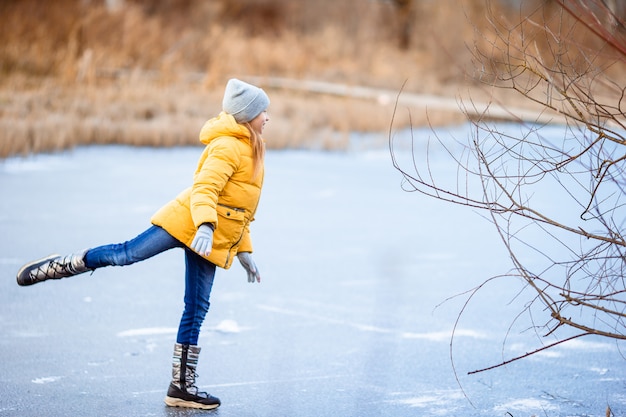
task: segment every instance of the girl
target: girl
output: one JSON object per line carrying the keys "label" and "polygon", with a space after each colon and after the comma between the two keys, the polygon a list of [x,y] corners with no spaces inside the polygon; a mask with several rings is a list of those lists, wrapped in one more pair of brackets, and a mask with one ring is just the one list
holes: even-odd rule
{"label": "girl", "polygon": [[259,202],[264,174],[264,143],[261,136],[268,118],[267,111],[270,101],[263,89],[236,79],[227,82],[223,99],[223,110],[218,116],[207,121],[200,132],[200,140],[205,146],[193,178],[192,186],[182,191],[178,196],[155,213],[151,219],[152,226],[135,238],[123,243],[101,246],[65,256],[53,255],[25,264],[17,273],[17,283],[24,287],[48,280],[69,277],[110,265],[124,266],[144,260],[167,250],[178,247],[184,249],[186,261],[184,307],[174,347],[172,377],[165,399],[167,406],[213,409],[221,404],[219,399],[205,392],[200,392],[195,383],[196,371],[200,349],[197,345],[201,326],[210,305],[209,300],[216,267],[229,268],[235,256],[247,272],[249,282],[260,282],[260,274],[251,256],[252,248],[249,229]]}

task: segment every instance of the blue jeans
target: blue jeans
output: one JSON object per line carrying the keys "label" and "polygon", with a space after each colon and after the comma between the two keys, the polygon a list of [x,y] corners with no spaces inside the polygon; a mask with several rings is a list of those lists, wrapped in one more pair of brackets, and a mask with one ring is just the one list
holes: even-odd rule
{"label": "blue jeans", "polygon": [[184,248],[186,269],[185,280],[184,311],[178,328],[177,343],[193,345],[197,345],[200,329],[210,305],[209,299],[216,270],[216,266],[191,250],[160,227],[152,226],[144,232],[133,239],[123,243],[106,245],[89,249],[85,255],[84,261],[87,268],[92,269],[108,266],[120,266],[129,265],[146,259],[173,248]]}

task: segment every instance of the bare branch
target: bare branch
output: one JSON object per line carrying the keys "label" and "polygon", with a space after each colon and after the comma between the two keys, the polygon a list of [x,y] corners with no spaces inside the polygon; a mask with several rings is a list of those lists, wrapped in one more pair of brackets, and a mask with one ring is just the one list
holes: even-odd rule
{"label": "bare branch", "polygon": [[[400,164],[391,130],[389,144],[394,166],[402,173],[406,189],[452,203],[484,211],[496,229],[513,265],[508,276],[522,279],[524,289],[531,289],[532,296],[516,320],[526,313],[537,335],[557,337],[557,341],[496,366],[500,366],[555,346],[573,338],[591,335],[626,341],[626,215],[626,107],[626,24],[601,0],[556,0],[557,7],[542,6],[520,15],[518,22],[510,15],[503,18],[490,7],[491,32],[478,31],[473,47],[477,81],[512,92],[550,112],[558,112],[566,122],[557,128],[540,123],[506,126],[490,123],[488,107],[481,110],[472,100],[461,105],[473,127],[470,138],[461,140],[444,137],[435,132],[428,139],[426,161],[420,162],[414,144],[424,138],[411,136],[413,157],[410,164]],[[430,153],[432,137],[437,146],[457,169],[456,182],[451,183],[437,173]],[[468,303],[483,286],[479,286],[468,296]],[[565,329],[576,330],[576,337],[561,332]],[[538,314],[546,319],[535,325]]]}
{"label": "bare branch", "polygon": [[582,334],[576,335],[553,343],[531,351],[519,356],[495,365],[473,371],[468,372],[468,375],[483,372],[501,367],[511,363],[530,356],[540,352],[554,347],[558,345],[577,338],[588,335],[584,333]]}

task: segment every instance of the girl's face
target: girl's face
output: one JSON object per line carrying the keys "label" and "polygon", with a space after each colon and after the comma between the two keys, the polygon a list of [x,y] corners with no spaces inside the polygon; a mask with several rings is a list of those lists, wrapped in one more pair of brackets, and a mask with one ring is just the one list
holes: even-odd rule
{"label": "girl's face", "polygon": [[266,122],[269,121],[269,117],[266,109],[259,114],[259,115],[249,122],[250,126],[257,132],[262,135]]}

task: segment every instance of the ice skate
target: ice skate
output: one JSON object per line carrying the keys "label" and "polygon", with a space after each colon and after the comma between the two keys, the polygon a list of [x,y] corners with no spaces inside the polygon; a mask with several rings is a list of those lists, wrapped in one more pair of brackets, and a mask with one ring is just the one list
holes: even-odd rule
{"label": "ice skate", "polygon": [[203,409],[213,409],[219,407],[221,403],[219,399],[205,392],[200,392],[195,385],[196,369],[201,348],[197,346],[184,345],[176,343],[174,349],[172,375],[172,380],[169,386],[165,401],[166,405],[174,407],[181,407]]}
{"label": "ice skate", "polygon": [[17,278],[17,283],[21,286],[28,286],[51,279],[59,279],[76,275],[90,271],[84,264],[85,251],[79,253],[68,255],[64,257],[60,255],[56,254],[31,262],[25,265],[18,271]]}

